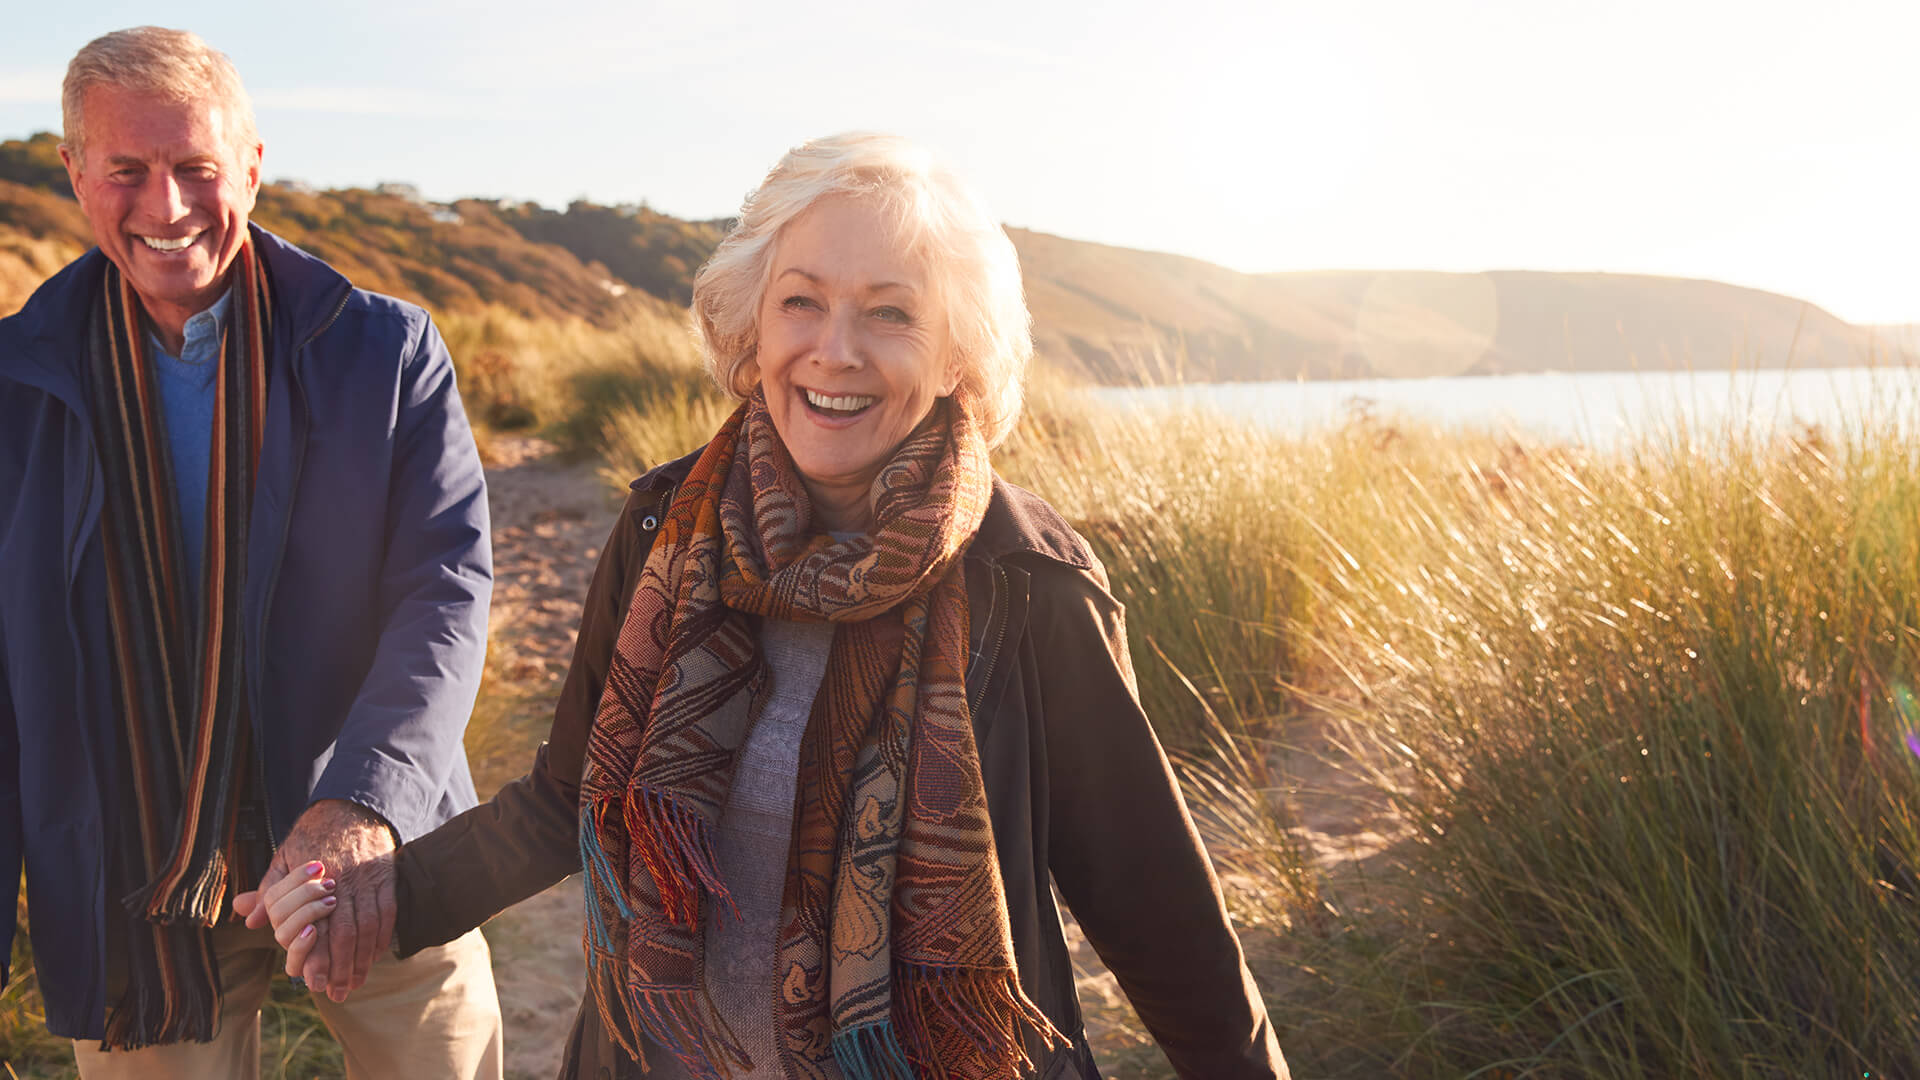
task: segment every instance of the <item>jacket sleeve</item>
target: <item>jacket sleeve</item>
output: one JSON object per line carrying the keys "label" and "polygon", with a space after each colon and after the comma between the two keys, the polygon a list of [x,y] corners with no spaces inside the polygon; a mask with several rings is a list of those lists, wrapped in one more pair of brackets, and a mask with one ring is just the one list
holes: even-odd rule
{"label": "jacket sleeve", "polygon": [[374,661],[342,726],[333,755],[310,795],[314,799],[346,799],[376,812],[404,841],[422,833],[463,749],[462,738],[483,670],[492,575],[489,526],[483,469],[457,392],[451,359],[436,329],[423,317],[420,333],[403,360],[387,511],[388,532],[378,594],[383,618]]}
{"label": "jacket sleeve", "polygon": [[20,754],[13,704],[6,671],[4,632],[0,628],[0,895],[6,896],[5,915],[0,917],[0,990],[7,986],[10,976],[10,963],[22,866],[22,825],[20,795]]}
{"label": "jacket sleeve", "polygon": [[652,536],[638,524],[657,499],[653,494],[634,494],[621,514],[597,564],[586,598],[574,654],[556,706],[549,740],[537,751],[531,771],[505,786],[493,799],[454,818],[422,838],[402,846],[397,857],[395,947],[400,956],[450,941],[518,902],[541,891],[580,868],[577,803],[586,743],[631,593]]}
{"label": "jacket sleeve", "polygon": [[1289,1074],[1270,1021],[1230,924],[1216,879],[1161,747],[1138,700],[1124,634],[1122,609],[1093,574],[1050,568],[1033,574],[1029,640],[1035,643],[1045,733],[1049,798],[1049,864],[1064,900],[1181,1078],[1192,1080],[1284,1080]]}

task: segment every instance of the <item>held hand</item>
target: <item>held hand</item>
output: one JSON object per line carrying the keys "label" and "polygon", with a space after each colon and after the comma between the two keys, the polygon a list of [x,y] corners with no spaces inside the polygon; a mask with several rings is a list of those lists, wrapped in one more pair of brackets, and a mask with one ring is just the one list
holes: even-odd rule
{"label": "held hand", "polygon": [[[277,942],[289,952],[284,970],[291,977],[300,977],[306,969],[316,941],[315,924],[331,915],[337,903],[333,893],[337,882],[324,874],[322,863],[310,862],[301,867],[299,873],[280,875],[277,880],[259,890],[238,894],[234,901],[235,911],[245,917],[250,928],[271,922]],[[325,970],[324,955],[319,965],[320,972]]]}
{"label": "held hand", "polygon": [[[301,970],[310,988],[338,1002],[364,983],[375,957],[389,947],[396,905],[391,854],[395,849],[392,833],[374,814],[355,804],[338,800],[324,800],[311,806],[294,826],[262,884],[262,892],[278,887],[293,890],[285,881],[290,869],[318,861],[335,880],[333,919],[309,923],[314,933],[293,942],[308,951]],[[274,920],[256,904],[248,925]]]}

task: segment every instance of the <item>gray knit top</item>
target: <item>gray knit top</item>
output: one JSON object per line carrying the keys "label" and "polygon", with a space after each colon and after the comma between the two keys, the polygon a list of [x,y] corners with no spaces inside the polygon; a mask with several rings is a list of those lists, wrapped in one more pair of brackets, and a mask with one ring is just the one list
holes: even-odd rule
{"label": "gray knit top", "polygon": [[[766,619],[761,627],[760,644],[771,678],[770,698],[737,755],[727,803],[719,822],[714,844],[719,870],[735,901],[741,918],[717,917],[710,900],[703,912],[706,988],[717,1010],[755,1065],[751,1070],[732,1073],[739,1080],[783,1078],[773,1007],[778,981],[774,963],[791,837],[801,741],[825,671],[834,636],[834,624]],[[670,1053],[648,1045],[649,1080],[686,1080],[687,1072]]]}

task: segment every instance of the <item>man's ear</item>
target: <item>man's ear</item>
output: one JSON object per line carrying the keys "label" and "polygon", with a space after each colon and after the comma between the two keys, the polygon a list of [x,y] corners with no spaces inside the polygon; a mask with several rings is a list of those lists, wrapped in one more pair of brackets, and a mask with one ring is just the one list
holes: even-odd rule
{"label": "man's ear", "polygon": [[63,141],[58,146],[58,151],[69,178],[70,186],[76,200],[80,205],[84,213],[86,209],[86,199],[81,181],[82,171],[80,157]]}
{"label": "man's ear", "polygon": [[261,184],[264,144],[259,141],[242,150],[242,163],[246,171],[247,193],[250,208],[257,195]]}

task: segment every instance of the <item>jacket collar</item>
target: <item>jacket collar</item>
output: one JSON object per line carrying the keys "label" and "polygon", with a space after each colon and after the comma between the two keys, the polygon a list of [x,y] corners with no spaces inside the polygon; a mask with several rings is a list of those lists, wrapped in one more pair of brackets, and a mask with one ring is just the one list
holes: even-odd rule
{"label": "jacket collar", "polygon": [[[1089,547],[1060,514],[1038,496],[995,476],[991,501],[967,556],[997,562],[1016,555],[1033,555],[1077,569],[1090,570],[1096,563]],[[678,487],[690,471],[702,450],[698,450],[656,467],[630,483],[633,491],[664,494]]]}
{"label": "jacket collar", "polygon": [[[0,377],[27,384],[63,400],[69,407],[84,414],[81,372],[84,359],[79,346],[108,260],[94,247],[42,284],[17,314],[0,322]],[[250,224],[251,236],[268,267],[274,283],[276,316],[287,329],[285,342],[289,352],[328,325],[351,292],[352,285],[334,269],[255,224]]]}

